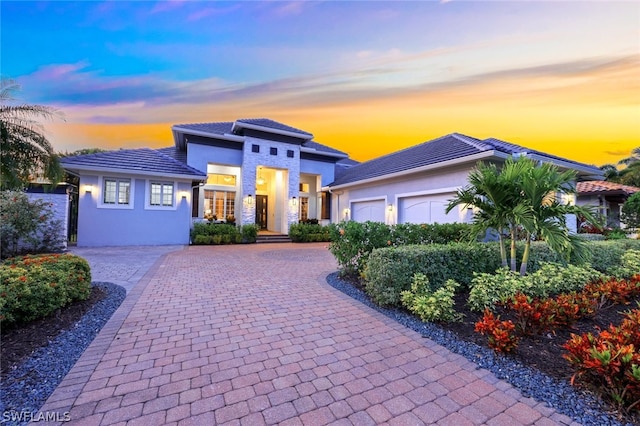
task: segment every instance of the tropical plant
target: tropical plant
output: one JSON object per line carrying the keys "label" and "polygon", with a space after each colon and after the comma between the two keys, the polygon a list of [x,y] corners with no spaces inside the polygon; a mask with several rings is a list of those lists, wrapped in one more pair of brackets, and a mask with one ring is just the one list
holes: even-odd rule
{"label": "tropical plant", "polygon": [[621,220],[628,228],[635,229],[640,229],[640,192],[637,192],[627,199],[622,208]]}
{"label": "tropical plant", "polygon": [[[640,186],[640,147],[636,147],[631,152],[630,156],[619,161],[618,161],[617,165],[610,164],[606,164],[600,167],[604,174],[606,180],[632,186]],[[619,168],[619,166],[623,166],[623,168]]]}
{"label": "tropical plant", "polygon": [[14,80],[4,78],[0,79],[0,145],[2,153],[0,179],[0,187],[7,189],[18,189],[24,187],[35,174],[41,174],[53,184],[60,182],[64,176],[58,157],[55,153],[51,144],[44,135],[44,128],[37,118],[52,119],[61,115],[59,111],[48,106],[23,104],[15,105],[13,95],[20,87]]}
{"label": "tropical plant", "polygon": [[508,231],[511,240],[510,265],[512,271],[516,271],[516,240],[525,239],[525,251],[523,255],[520,270],[521,275],[526,274],[531,241],[535,239],[544,239],[553,250],[568,257],[573,254],[574,258],[583,257],[585,247],[583,241],[570,235],[565,218],[566,214],[577,214],[590,220],[595,220],[589,208],[560,203],[555,195],[559,192],[569,194],[576,192],[573,185],[576,175],[573,171],[560,172],[555,165],[548,163],[537,165],[531,158],[521,157],[517,159],[508,158],[501,170],[494,164],[479,163],[469,176],[470,185],[458,191],[447,207],[447,213],[459,205],[473,208],[477,211],[473,219],[473,229],[478,233],[493,229],[498,233],[501,254],[502,266],[507,266],[506,250],[503,234]]}

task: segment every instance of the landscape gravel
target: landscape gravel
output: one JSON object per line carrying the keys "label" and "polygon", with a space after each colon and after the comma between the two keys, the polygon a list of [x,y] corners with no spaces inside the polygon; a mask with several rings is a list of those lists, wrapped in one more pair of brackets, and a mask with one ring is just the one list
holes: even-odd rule
{"label": "landscape gravel", "polygon": [[29,423],[18,418],[30,415],[36,416],[37,413],[65,376],[126,297],[126,290],[122,287],[111,283],[95,282],[91,284],[105,291],[106,296],[92,307],[73,328],[62,332],[44,347],[37,350],[17,368],[9,373],[0,386],[0,412],[2,416],[0,423],[8,425],[19,425]]}
{"label": "landscape gravel", "polygon": [[604,426],[633,425],[622,423],[611,415],[605,412],[606,408],[604,404],[593,395],[575,388],[565,381],[559,381],[544,374],[534,369],[529,368],[507,357],[499,355],[487,348],[482,347],[474,343],[465,341],[459,338],[453,333],[443,329],[432,323],[426,323],[407,313],[399,310],[382,308],[374,304],[363,291],[340,279],[339,273],[333,273],[327,277],[328,284],[351,297],[444,347],[455,353],[460,354],[480,367],[490,371],[498,378],[507,382],[519,389],[525,397],[531,397],[538,401],[546,403],[557,411],[586,426]]}

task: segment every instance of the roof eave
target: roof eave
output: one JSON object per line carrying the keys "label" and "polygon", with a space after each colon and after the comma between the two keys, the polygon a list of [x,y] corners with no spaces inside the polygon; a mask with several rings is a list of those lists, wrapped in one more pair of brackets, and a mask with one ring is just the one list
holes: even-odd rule
{"label": "roof eave", "polygon": [[352,186],[373,183],[381,180],[385,180],[408,175],[461,164],[478,161],[487,158],[491,157],[508,158],[506,154],[492,150],[483,152],[467,156],[441,162],[427,165],[398,172],[370,178],[332,186],[330,184],[331,190],[338,189],[347,188]]}
{"label": "roof eave", "polygon": [[343,153],[338,153],[323,151],[318,150],[311,148],[305,147],[301,147],[300,150],[302,152],[331,157],[338,158],[348,158],[348,155]]}
{"label": "roof eave", "polygon": [[155,176],[159,177],[189,180],[207,180],[207,174],[198,175],[196,174],[184,174],[157,172],[141,170],[124,169],[120,168],[80,165],[68,165],[62,164],[63,168],[73,173],[81,174],[78,172],[114,173],[141,176]]}
{"label": "roof eave", "polygon": [[537,160],[552,163],[563,168],[576,170],[584,176],[589,178],[587,180],[604,180],[604,173],[600,170],[594,167],[589,166],[561,160],[544,156],[545,155],[527,153],[527,156],[535,160]]}
{"label": "roof eave", "polygon": [[288,131],[271,127],[242,122],[236,121],[232,127],[232,132],[239,128],[243,128],[272,133],[283,135],[306,140],[310,140],[313,139],[313,135],[305,133],[300,133]]}
{"label": "roof eave", "polygon": [[179,142],[179,148],[184,149],[186,144],[181,139],[176,137],[178,133],[187,134],[198,136],[221,139],[226,140],[237,142],[244,142],[244,137],[230,134],[226,133],[224,134],[209,132],[202,131],[190,129],[178,126],[172,126],[172,130],[174,133],[174,140]]}

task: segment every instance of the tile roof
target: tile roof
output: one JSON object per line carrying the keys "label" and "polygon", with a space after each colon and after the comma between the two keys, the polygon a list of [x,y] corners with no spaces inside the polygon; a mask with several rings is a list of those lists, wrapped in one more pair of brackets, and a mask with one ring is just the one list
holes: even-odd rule
{"label": "tile roof", "polygon": [[236,120],[236,122],[254,125],[279,130],[296,133],[308,136],[309,139],[314,138],[312,134],[307,132],[284,124],[270,119],[264,118],[246,118]]}
{"label": "tile roof", "polygon": [[202,132],[222,135],[226,134],[230,134],[233,126],[234,122],[213,122],[209,123],[201,123],[181,124],[177,124],[172,127],[177,127],[197,131]]}
{"label": "tile roof", "polygon": [[64,168],[72,170],[76,169],[81,170],[110,170],[114,172],[127,172],[137,174],[144,174],[166,176],[183,176],[186,178],[201,179],[206,177],[206,173],[191,167],[162,151],[146,148],[139,149],[125,149],[78,156],[65,157],[61,159],[61,163]]}
{"label": "tile roof", "polygon": [[341,155],[345,157],[345,158],[348,157],[348,154],[325,145],[309,140],[310,141],[305,141],[302,145],[302,147],[313,149],[317,150],[316,151],[329,153]]}
{"label": "tile roof", "polygon": [[596,175],[601,175],[601,171],[596,167],[580,163],[496,139],[492,138],[482,140],[458,133],[452,133],[442,137],[389,154],[354,166],[342,172],[330,186],[342,185],[405,171],[486,152],[496,151],[509,155],[528,153],[551,160],[558,160],[569,163],[581,168],[586,172]]}
{"label": "tile roof", "polygon": [[615,192],[618,193],[622,192],[628,194],[626,195],[631,195],[635,193],[640,192],[640,188],[632,186],[624,185],[619,183],[604,181],[585,181],[583,182],[578,182],[576,185],[576,190],[578,194],[599,193]]}
{"label": "tile roof", "polygon": [[486,149],[480,149],[479,141],[461,134],[453,133],[427,142],[355,165],[343,172],[330,186],[334,186],[386,175],[416,168],[475,154]]}
{"label": "tile roof", "polygon": [[156,150],[173,158],[182,163],[187,164],[187,155],[186,151],[181,150],[174,146],[170,146],[170,147],[161,148]]}

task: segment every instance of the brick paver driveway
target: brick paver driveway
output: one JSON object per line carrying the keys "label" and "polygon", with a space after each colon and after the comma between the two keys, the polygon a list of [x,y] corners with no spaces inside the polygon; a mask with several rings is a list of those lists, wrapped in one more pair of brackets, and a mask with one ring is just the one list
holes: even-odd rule
{"label": "brick paver driveway", "polygon": [[336,264],[324,245],[267,244],[243,246],[192,247],[166,255],[146,274],[40,411],[70,411],[73,424],[190,425],[233,424],[253,425],[268,424],[446,424],[455,425],[478,424],[502,425],[571,423],[570,419],[532,400],[522,397],[516,390],[484,370],[329,287],[325,276],[336,270]]}

